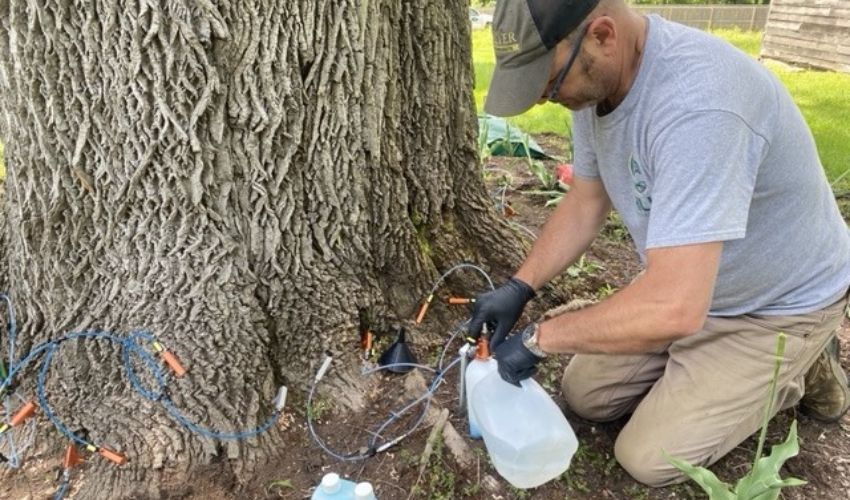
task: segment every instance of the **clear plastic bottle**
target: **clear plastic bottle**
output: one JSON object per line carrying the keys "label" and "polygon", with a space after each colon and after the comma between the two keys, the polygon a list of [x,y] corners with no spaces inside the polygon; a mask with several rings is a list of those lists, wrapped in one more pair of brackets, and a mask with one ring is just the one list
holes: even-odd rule
{"label": "clear plastic bottle", "polygon": [[492,372],[496,372],[498,367],[496,360],[490,357],[487,338],[479,338],[474,359],[468,364],[465,375],[465,380],[467,399],[467,406],[469,429],[469,435],[474,439],[481,439],[482,436],[477,423],[473,408],[471,395],[473,394],[474,388],[479,382]]}
{"label": "clear plastic bottle", "polygon": [[354,490],[354,500],[377,500],[376,495],[375,497],[373,486],[368,482],[362,482],[357,484]]}
{"label": "clear plastic bottle", "polygon": [[560,409],[538,383],[530,378],[522,381],[520,388],[504,381],[497,371],[493,371],[478,382],[468,396],[479,428],[494,466],[499,474],[517,488],[533,488],[557,477],[567,470],[578,445],[577,440],[573,431]]}
{"label": "clear plastic bottle", "polygon": [[352,500],[355,496],[355,490],[356,486],[354,482],[340,478],[339,474],[333,473],[328,473],[322,479],[320,484],[313,493],[311,499],[314,500]]}

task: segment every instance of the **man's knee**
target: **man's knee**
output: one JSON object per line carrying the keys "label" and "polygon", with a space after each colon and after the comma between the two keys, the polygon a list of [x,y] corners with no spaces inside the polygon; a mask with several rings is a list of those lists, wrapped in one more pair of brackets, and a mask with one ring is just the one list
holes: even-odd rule
{"label": "man's knee", "polygon": [[646,393],[663,373],[667,358],[666,354],[632,355],[625,356],[587,355],[578,354],[573,357],[564,372],[561,386],[563,394],[570,408],[578,415],[589,420],[602,422],[614,420],[630,413],[635,409]]}
{"label": "man's knee", "polygon": [[686,479],[682,473],[665,459],[662,452],[664,444],[645,436],[638,436],[628,431],[628,425],[620,434],[616,440],[614,452],[618,462],[635,480],[651,487],[661,487],[681,482]]}
{"label": "man's knee", "polygon": [[569,409],[582,418],[592,421],[601,422],[613,420],[619,417],[611,406],[603,391],[585,377],[571,375],[566,370],[562,380],[562,393]]}

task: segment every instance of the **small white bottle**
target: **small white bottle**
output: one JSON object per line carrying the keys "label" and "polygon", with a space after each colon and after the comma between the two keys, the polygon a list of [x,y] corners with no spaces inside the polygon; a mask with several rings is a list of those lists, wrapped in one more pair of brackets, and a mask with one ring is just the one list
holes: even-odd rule
{"label": "small white bottle", "polygon": [[316,488],[311,497],[312,500],[349,500],[353,498],[356,486],[354,482],[340,478],[339,474],[333,473],[328,473],[322,479],[320,485]]}
{"label": "small white bottle", "polygon": [[373,486],[368,482],[362,482],[357,484],[354,490],[354,499],[357,500],[377,500],[377,499],[374,493]]}

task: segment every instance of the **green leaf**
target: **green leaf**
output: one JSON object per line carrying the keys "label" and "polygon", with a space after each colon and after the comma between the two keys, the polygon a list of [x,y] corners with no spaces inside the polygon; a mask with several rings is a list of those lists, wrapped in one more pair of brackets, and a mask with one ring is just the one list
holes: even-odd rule
{"label": "green leaf", "polygon": [[683,460],[671,456],[664,452],[663,455],[667,461],[680,470],[695,482],[701,486],[704,491],[708,494],[710,500],[735,500],[736,496],[732,493],[730,485],[718,479],[715,474],[703,467],[695,467]]}
{"label": "green leaf", "polygon": [[782,479],[779,474],[781,468],[788,459],[798,454],[799,450],[797,435],[797,424],[796,419],[792,424],[786,440],[781,444],[773,446],[770,455],[762,457],[755,463],[752,471],[741,479],[736,486],[735,491],[737,498],[744,500],[773,500],[779,497],[780,488],[806,484],[806,482],[795,478]]}
{"label": "green leaf", "polygon": [[544,205],[546,208],[557,205],[562,201],[563,197],[563,193],[560,193],[556,192]]}
{"label": "green leaf", "polygon": [[280,480],[272,481],[269,485],[269,489],[276,487],[281,488],[290,488],[290,489],[294,488],[294,487],[291,480],[289,479],[285,479],[287,480]]}

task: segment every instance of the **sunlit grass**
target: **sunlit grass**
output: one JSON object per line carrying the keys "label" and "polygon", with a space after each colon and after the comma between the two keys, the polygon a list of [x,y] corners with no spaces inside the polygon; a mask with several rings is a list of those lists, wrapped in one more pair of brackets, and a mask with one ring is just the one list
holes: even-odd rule
{"label": "sunlit grass", "polygon": [[[779,64],[768,62],[767,66],[777,75],[792,95],[803,113],[817,143],[821,160],[826,170],[829,179],[836,179],[850,169],[850,128],[847,124],[847,118],[850,113],[850,74],[815,71],[796,71]],[[850,187],[850,178],[845,176],[841,185]]]}
{"label": "sunlit grass", "polygon": [[763,33],[759,31],[745,31],[738,29],[718,29],[711,32],[724,39],[742,51],[754,57],[758,57],[763,36]]}
{"label": "sunlit grass", "polygon": [[[850,169],[850,129],[845,118],[850,115],[850,74],[809,70],[798,70],[768,62],[767,67],[777,75],[790,92],[807,120],[817,143],[821,159],[830,180],[837,179]],[[547,104],[542,106],[536,106],[522,115],[509,119],[511,123],[530,133],[553,133],[566,135],[570,118],[568,111],[554,104]],[[483,110],[483,103],[493,70],[494,60],[491,35],[489,29],[473,30],[472,40],[474,65],[476,76],[475,99],[479,110]],[[762,38],[762,32],[756,32],[726,29],[712,32],[754,57],[758,57]],[[850,174],[841,180],[842,186],[850,186]]]}

